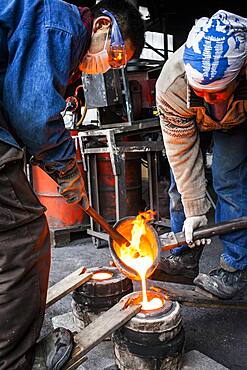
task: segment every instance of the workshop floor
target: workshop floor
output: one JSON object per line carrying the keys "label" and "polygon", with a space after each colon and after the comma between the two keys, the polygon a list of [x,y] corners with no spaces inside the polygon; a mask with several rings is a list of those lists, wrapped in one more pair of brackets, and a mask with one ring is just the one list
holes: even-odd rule
{"label": "workshop floor", "polygon": [[[184,327],[186,334],[186,351],[196,350],[201,352],[223,365],[232,370],[247,370],[247,353],[246,349],[247,337],[247,311],[241,310],[193,308],[183,307],[182,310]],[[108,248],[98,249],[94,248],[89,238],[85,238],[73,242],[68,246],[60,248],[52,248],[52,265],[50,277],[50,286],[61,280],[61,279],[82,266],[90,267],[97,266],[109,265],[110,257]],[[84,365],[86,370],[103,370],[105,367],[113,358],[110,342],[103,342],[89,353],[89,359]],[[217,265],[221,250],[221,246],[219,240],[215,238],[210,246],[207,246],[204,250],[201,262],[201,272],[206,272]],[[70,311],[71,296],[69,295],[48,309],[43,328],[43,334],[49,331],[52,327],[51,318]]]}

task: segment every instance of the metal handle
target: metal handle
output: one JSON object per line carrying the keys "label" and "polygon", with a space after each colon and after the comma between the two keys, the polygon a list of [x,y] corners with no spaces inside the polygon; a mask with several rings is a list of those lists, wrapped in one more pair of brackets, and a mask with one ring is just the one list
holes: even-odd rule
{"label": "metal handle", "polygon": [[193,239],[196,240],[204,238],[209,238],[213,237],[217,235],[221,235],[227,233],[236,231],[247,228],[247,217],[242,217],[228,221],[223,222],[210,226],[205,226],[198,229],[194,231],[193,235]]}
{"label": "metal handle", "polygon": [[108,222],[90,206],[86,207],[88,208],[83,208],[84,212],[94,219],[94,221],[98,223],[106,232],[116,243],[120,245],[125,244],[130,245],[129,241],[118,232],[112,228]]}
{"label": "metal handle", "polygon": [[[193,241],[204,238],[210,238],[219,235],[236,231],[247,228],[247,217],[246,216],[228,221],[222,222],[217,224],[205,226],[198,229],[193,232]],[[173,233],[169,233],[168,238],[164,238],[165,244],[161,249],[163,251],[167,251],[177,247],[183,244],[186,244],[185,236],[184,232],[180,232],[175,234]]]}

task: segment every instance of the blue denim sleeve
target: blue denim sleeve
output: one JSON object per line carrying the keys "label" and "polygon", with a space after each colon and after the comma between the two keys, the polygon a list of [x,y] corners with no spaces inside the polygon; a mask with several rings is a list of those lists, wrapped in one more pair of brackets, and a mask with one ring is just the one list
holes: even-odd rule
{"label": "blue denim sleeve", "polygon": [[14,50],[13,54],[14,58],[10,63],[5,77],[3,95],[3,101],[9,116],[10,122],[17,135],[26,147],[30,154],[34,156],[40,163],[41,167],[48,167],[58,171],[66,169],[68,163],[75,158],[75,153],[74,144],[68,130],[66,130],[64,124],[61,114],[65,107],[65,101],[63,97],[70,73],[70,69],[74,67],[72,61],[73,39],[71,34],[61,30],[42,27],[39,31],[39,35],[29,35],[31,41],[18,40],[19,44],[12,44],[17,41],[13,39],[10,51]]}

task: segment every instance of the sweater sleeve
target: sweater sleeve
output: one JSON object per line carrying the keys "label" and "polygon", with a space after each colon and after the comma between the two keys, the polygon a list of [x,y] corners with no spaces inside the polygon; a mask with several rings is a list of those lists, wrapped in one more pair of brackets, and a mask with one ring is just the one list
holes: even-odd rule
{"label": "sweater sleeve", "polygon": [[205,214],[210,207],[209,201],[206,197],[206,182],[204,170],[202,154],[200,148],[200,139],[193,114],[178,113],[179,109],[176,109],[176,105],[173,107],[167,103],[167,95],[157,89],[157,106],[159,111],[161,126],[167,157],[175,178],[178,190],[181,195],[184,210],[186,217]]}

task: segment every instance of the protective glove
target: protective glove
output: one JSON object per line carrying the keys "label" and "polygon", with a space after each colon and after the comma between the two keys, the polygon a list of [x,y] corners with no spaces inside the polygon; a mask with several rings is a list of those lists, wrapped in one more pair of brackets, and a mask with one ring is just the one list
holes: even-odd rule
{"label": "protective glove", "polygon": [[193,231],[199,227],[207,225],[207,218],[204,214],[200,216],[195,216],[189,217],[184,221],[183,230],[185,234],[186,243],[187,243],[190,248],[201,245],[209,244],[211,243],[211,239],[203,239],[197,240],[193,243]]}
{"label": "protective glove", "polygon": [[59,193],[65,198],[68,203],[78,203],[82,201],[83,208],[87,208],[89,204],[85,188],[84,180],[76,162],[74,162],[74,165],[65,172],[61,172],[57,177],[57,182],[59,186]]}

